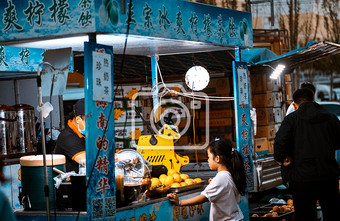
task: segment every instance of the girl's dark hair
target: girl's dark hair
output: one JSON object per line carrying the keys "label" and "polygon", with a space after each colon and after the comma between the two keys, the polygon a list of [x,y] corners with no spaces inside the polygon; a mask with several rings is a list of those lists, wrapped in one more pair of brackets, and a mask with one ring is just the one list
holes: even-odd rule
{"label": "girl's dark hair", "polygon": [[237,189],[241,195],[245,195],[246,183],[246,177],[243,159],[240,153],[235,149],[233,149],[231,141],[229,139],[221,138],[216,138],[215,140],[211,142],[208,148],[209,151],[216,157],[216,156],[220,156],[222,163],[226,166],[232,177]]}

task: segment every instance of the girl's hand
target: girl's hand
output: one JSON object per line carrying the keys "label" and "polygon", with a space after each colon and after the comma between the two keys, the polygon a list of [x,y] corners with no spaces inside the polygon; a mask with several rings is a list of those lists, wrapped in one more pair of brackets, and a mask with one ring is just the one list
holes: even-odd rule
{"label": "girl's hand", "polygon": [[177,207],[179,204],[179,199],[176,193],[170,193],[168,194],[167,195],[167,196],[171,202],[173,202]]}
{"label": "girl's hand", "polygon": [[212,180],[212,178],[209,178],[208,182],[209,184]]}

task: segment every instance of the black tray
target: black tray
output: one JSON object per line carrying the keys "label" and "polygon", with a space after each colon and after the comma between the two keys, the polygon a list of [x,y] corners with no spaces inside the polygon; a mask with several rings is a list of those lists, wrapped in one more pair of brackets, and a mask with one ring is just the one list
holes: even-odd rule
{"label": "black tray", "polygon": [[189,185],[181,187],[171,187],[169,191],[171,192],[178,193],[179,193],[195,189],[203,187],[206,183],[207,182],[203,181],[202,182]]}
{"label": "black tray", "polygon": [[[272,210],[274,206],[282,206],[287,204],[268,204],[251,210],[249,211],[250,221],[254,220],[276,220],[276,221],[285,219],[287,221],[293,221],[294,219],[294,211],[286,212],[277,212],[278,216],[276,217],[263,217],[264,215],[268,213]],[[252,217],[253,214],[256,214],[260,217]]]}

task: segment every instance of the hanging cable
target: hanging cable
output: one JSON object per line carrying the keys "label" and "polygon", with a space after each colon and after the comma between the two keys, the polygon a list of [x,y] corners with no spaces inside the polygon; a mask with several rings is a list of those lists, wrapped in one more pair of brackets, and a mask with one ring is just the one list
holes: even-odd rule
{"label": "hanging cable", "polygon": [[233,101],[234,99],[234,97],[224,97],[212,96],[208,96],[196,94],[192,91],[192,93],[186,93],[175,91],[171,89],[167,88],[167,87],[163,79],[161,71],[157,61],[157,64],[158,72],[160,76],[161,82],[159,82],[155,85],[153,86],[152,91],[157,87],[161,85],[163,85],[163,90],[157,95],[161,98],[165,96],[170,93],[171,93],[192,99],[194,98],[198,100],[206,100],[219,102],[228,101]]}
{"label": "hanging cable", "polygon": [[[56,215],[56,197],[55,198],[54,196],[56,196],[55,192],[55,187],[53,184],[53,195],[54,210],[54,217],[55,221],[57,220]],[[53,129],[52,125],[53,125],[52,113],[51,111],[50,118],[50,123],[51,133],[50,146],[50,151],[52,148],[52,137]],[[50,93],[50,104],[52,104],[52,98],[54,85],[55,75],[53,72],[52,83]],[[53,170],[54,166],[53,155],[53,151],[51,151],[51,159],[52,157],[51,163],[52,163],[51,167]],[[53,171],[52,173],[52,184],[53,182]]]}
{"label": "hanging cable", "polygon": [[193,113],[193,140],[195,152],[196,163],[197,173],[197,177],[195,178],[198,178],[198,158],[196,144],[196,137],[195,122],[195,98],[193,97],[192,105]]}
{"label": "hanging cable", "polygon": [[[132,0],[130,0],[129,5],[128,21],[126,34],[124,48],[123,53],[123,57],[121,67],[121,73],[123,73],[124,64],[125,58],[126,49],[127,45],[127,41],[129,33],[131,18],[131,14]],[[107,123],[104,129],[101,141],[100,142],[100,147],[97,152],[94,162],[96,162],[99,156],[100,150],[102,149],[104,137],[106,133],[111,117],[112,111],[114,106],[114,102],[113,102],[110,108],[108,119]],[[86,185],[86,189],[88,189],[93,173],[95,167],[95,163],[94,163],[91,169],[91,170],[88,181]],[[77,218],[76,220],[78,221],[80,213],[80,209],[79,207]],[[116,89],[118,90],[118,85]]]}
{"label": "hanging cable", "polygon": [[[131,20],[131,16],[132,0],[129,1],[128,9],[127,30],[125,40],[123,53],[123,57],[121,65],[121,72],[123,75],[123,71],[125,60],[126,51],[128,38],[130,27]],[[125,133],[127,121],[127,112],[126,110],[125,117],[125,118],[123,130],[123,149],[125,149]],[[126,109],[127,111],[127,107],[126,105]],[[124,93],[123,96],[124,98]]]}

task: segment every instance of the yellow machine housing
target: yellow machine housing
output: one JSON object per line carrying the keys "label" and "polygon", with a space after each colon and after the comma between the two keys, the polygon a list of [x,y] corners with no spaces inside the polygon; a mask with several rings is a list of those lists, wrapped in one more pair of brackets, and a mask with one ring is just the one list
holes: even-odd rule
{"label": "yellow machine housing", "polygon": [[[182,157],[176,154],[174,150],[174,139],[180,139],[180,134],[171,129],[169,125],[165,124],[161,130],[163,130],[163,133],[158,135],[150,135],[140,136],[137,147],[137,151],[148,161],[153,165],[163,165],[169,170],[174,169],[178,172],[180,172],[181,167],[189,163],[189,156],[184,156]],[[151,144],[150,140],[155,138],[158,142],[154,145]],[[154,136],[154,138],[151,137]]]}

